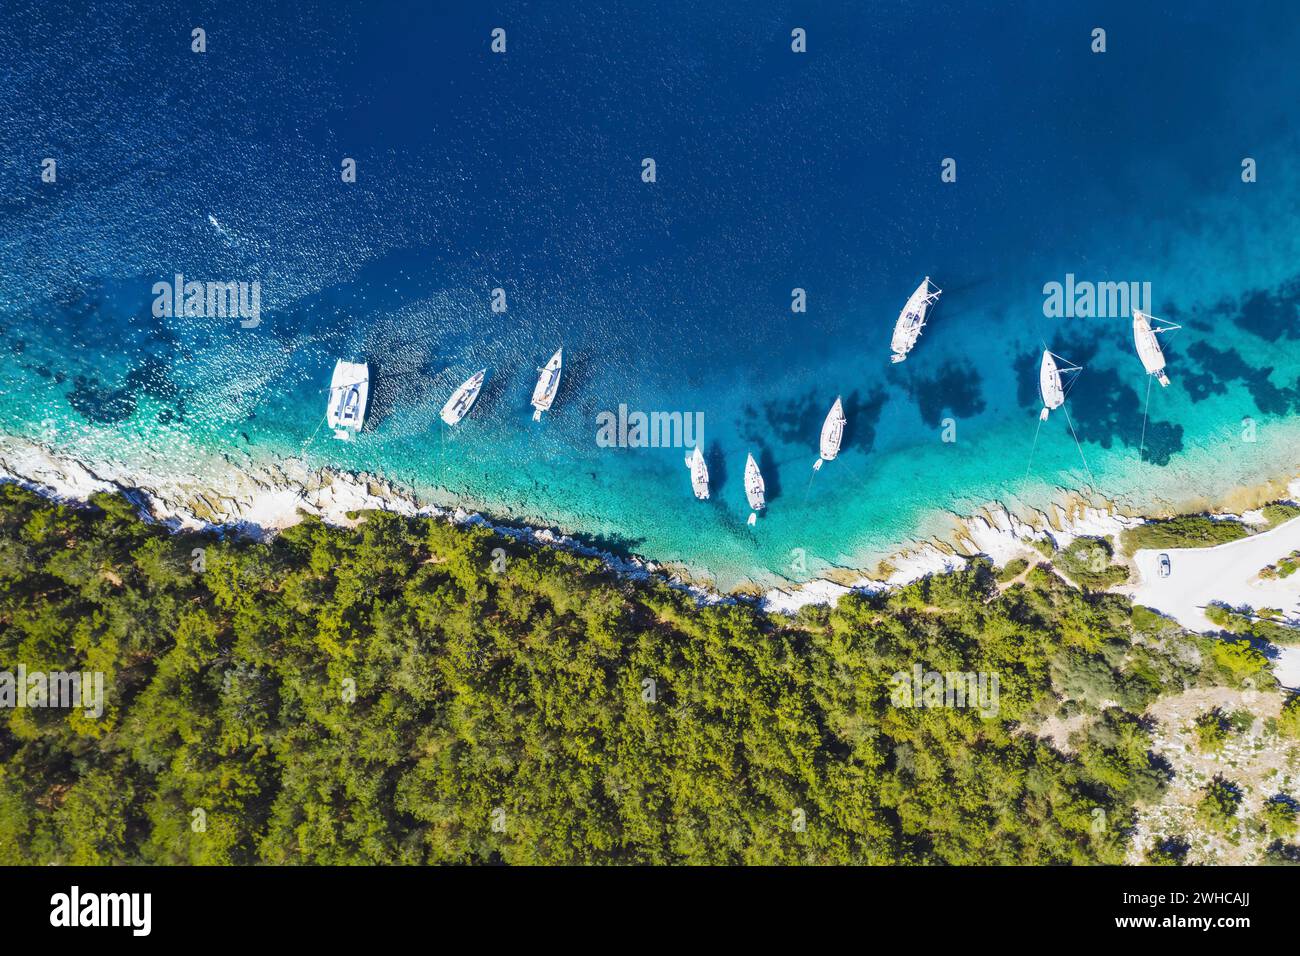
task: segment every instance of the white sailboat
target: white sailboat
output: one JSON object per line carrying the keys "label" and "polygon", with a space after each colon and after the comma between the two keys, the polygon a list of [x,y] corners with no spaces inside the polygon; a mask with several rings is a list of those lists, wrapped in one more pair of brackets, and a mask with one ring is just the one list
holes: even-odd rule
{"label": "white sailboat", "polygon": [[833,460],[838,454],[841,446],[846,419],[843,412],[841,399],[838,395],[825,420],[821,431],[820,442],[820,458],[814,462],[813,467],[814,471],[820,470],[823,462]]}
{"label": "white sailboat", "polygon": [[692,454],[686,457],[685,464],[690,469],[692,486],[696,499],[706,500],[710,497],[709,488],[709,476],[707,467],[699,443],[694,449]]}
{"label": "white sailboat", "polygon": [[477,398],[483,386],[487,369],[481,369],[457,388],[444,406],[441,412],[441,418],[447,425],[454,426],[465,417]]}
{"label": "white sailboat", "polygon": [[1163,387],[1169,386],[1169,379],[1164,372],[1165,362],[1162,349],[1156,337],[1158,333],[1172,331],[1182,327],[1157,318],[1139,310],[1133,310],[1133,331],[1136,349],[1146,371],[1150,375],[1154,375]]}
{"label": "white sailboat", "polygon": [[367,363],[355,363],[337,360],[330,385],[326,419],[336,438],[343,440],[349,440],[362,429],[368,398],[369,369]]}
{"label": "white sailboat", "polygon": [[1039,415],[1039,424],[1035,430],[1034,441],[1025,477],[1029,476],[1043,422],[1047,421],[1052,410],[1063,408],[1067,423],[1090,481],[1095,487],[1095,479],[1091,471],[1068,410],[1064,408],[1066,389],[1062,379],[1062,374],[1082,371],[1082,367],[1073,365],[1066,359],[1044,348],[1040,366],[1039,384],[1040,394],[1043,405]]}
{"label": "white sailboat", "polygon": [[[1067,360],[1045,349],[1041,360],[1039,385],[1041,398],[1044,406],[1040,413],[1040,421],[1048,420],[1050,411],[1060,407],[1065,401],[1065,391],[1062,381],[1062,373],[1081,371],[1081,367],[1071,365]],[[1058,359],[1065,365],[1058,365]]]}
{"label": "white sailboat", "polygon": [[898,317],[891,342],[891,363],[901,363],[916,343],[925,324],[929,308],[937,301],[942,291],[933,285],[930,279],[927,275],[910,297]]}
{"label": "white sailboat", "polygon": [[744,486],[748,502],[752,510],[747,523],[751,526],[756,525],[757,513],[765,508],[765,484],[760,470],[751,452],[747,457],[744,479]]}
{"label": "white sailboat", "polygon": [[533,416],[533,421],[540,421],[543,413],[551,408],[557,393],[561,374],[562,358],[562,347],[553,354],[544,367],[539,369],[539,377],[532,395],[531,403],[535,410]]}

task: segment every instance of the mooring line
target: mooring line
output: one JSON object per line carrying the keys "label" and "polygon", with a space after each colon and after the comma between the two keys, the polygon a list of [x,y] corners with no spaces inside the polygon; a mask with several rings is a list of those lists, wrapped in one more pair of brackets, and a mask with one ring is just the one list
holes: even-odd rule
{"label": "mooring line", "polygon": [[1038,424],[1036,428],[1033,444],[1031,447],[1031,452],[1024,477],[1028,478],[1032,468],[1032,464],[1036,451],[1036,446],[1041,430],[1043,419],[1039,416]]}
{"label": "mooring line", "polygon": [[321,426],[325,423],[328,418],[329,413],[327,408],[327,411],[320,420],[310,436],[303,444],[300,450],[299,457],[304,455],[308,447],[314,440],[319,431]]}
{"label": "mooring line", "polygon": [[1094,491],[1097,491],[1097,482],[1091,471],[1069,414],[1067,408],[1063,405],[1062,407],[1064,411],[1082,461],[1088,474]]}
{"label": "mooring line", "polygon": [[1144,408],[1144,413],[1139,452],[1139,461],[1143,460],[1144,452],[1145,429],[1146,429],[1149,410],[1149,401],[1151,392],[1153,376],[1148,374],[1148,386]]}

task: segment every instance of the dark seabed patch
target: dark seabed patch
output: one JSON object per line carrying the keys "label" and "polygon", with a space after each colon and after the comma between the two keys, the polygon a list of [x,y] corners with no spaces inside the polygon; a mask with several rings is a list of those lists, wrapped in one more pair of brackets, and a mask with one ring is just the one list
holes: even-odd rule
{"label": "dark seabed patch", "polygon": [[[760,412],[748,404],[742,409],[738,429],[745,442],[756,444],[765,449],[759,464],[765,476],[775,472],[776,464],[766,444],[773,439],[781,443],[817,449],[822,426],[834,402],[834,397],[811,392],[794,401],[765,403],[762,407],[763,422],[759,420]],[[846,422],[841,450],[852,448],[868,453],[874,445],[877,426],[889,395],[884,388],[875,388],[865,394],[856,390],[841,396]]]}
{"label": "dark seabed patch", "polygon": [[1193,403],[1198,403],[1212,396],[1226,394],[1228,389],[1212,372],[1207,371],[1183,374],[1180,378]]}
{"label": "dark seabed patch", "polygon": [[[390,415],[401,399],[403,387],[407,381],[405,377],[399,374],[390,374],[391,370],[387,362],[371,356],[367,361],[369,372],[369,389],[363,431],[367,433],[374,433]],[[321,395],[327,399],[326,407],[333,398],[329,394],[329,385],[321,389]],[[323,410],[322,419],[327,414]]]}
{"label": "dark seabed patch", "polygon": [[1080,441],[1094,443],[1106,449],[1112,448],[1117,440],[1124,446],[1134,448],[1144,445],[1143,459],[1158,465],[1167,465],[1172,455],[1183,449],[1183,426],[1148,418],[1146,426],[1146,438],[1143,442],[1143,396],[1123,381],[1115,368],[1093,369],[1087,390],[1075,390],[1070,397],[1075,410],[1073,419]]}
{"label": "dark seabed patch", "polygon": [[747,405],[743,408],[740,428],[742,436],[749,442],[759,442],[765,437],[771,437],[782,443],[790,444],[805,443],[818,433],[822,422],[830,408],[834,398],[825,398],[814,391],[795,399],[781,402],[764,403],[761,412],[752,405]]}
{"label": "dark seabed patch", "polygon": [[765,499],[769,504],[780,499],[782,492],[782,486],[780,481],[778,463],[770,448],[764,445],[756,458],[757,463],[764,480],[765,487],[764,491]]}
{"label": "dark seabed patch", "polygon": [[981,385],[981,378],[975,366],[968,361],[947,360],[933,378],[917,377],[909,381],[907,387],[910,395],[917,404],[923,422],[932,427],[939,427],[945,410],[959,418],[970,418],[983,412],[985,408]]}
{"label": "dark seabed patch", "polygon": [[79,375],[74,380],[74,386],[68,395],[69,405],[88,422],[99,424],[117,424],[127,420],[135,413],[136,401],[133,392],[126,388],[106,389],[98,379]]}
{"label": "dark seabed patch", "polygon": [[79,375],[74,378],[74,386],[68,394],[68,404],[88,422],[100,424],[118,424],[130,418],[135,413],[140,395],[145,395],[167,405],[157,414],[157,420],[162,423],[185,419],[185,403],[179,389],[168,374],[169,362],[154,356],[146,356],[142,362],[129,370],[121,387],[111,388],[95,376]]}
{"label": "dark seabed patch", "polygon": [[1160,466],[1169,465],[1172,455],[1182,449],[1184,429],[1182,425],[1164,421],[1148,421],[1143,442],[1141,440],[1142,460]]}
{"label": "dark seabed patch", "polygon": [[1300,277],[1295,277],[1281,285],[1276,291],[1256,290],[1246,295],[1242,300],[1239,312],[1233,320],[1240,328],[1271,342],[1300,337]]}
{"label": "dark seabed patch", "polygon": [[1017,388],[1017,403],[1024,408],[1039,407],[1040,401],[1038,385],[1041,356],[1040,350],[1028,353],[1024,353],[1016,357],[1013,362]]}
{"label": "dark seabed patch", "polygon": [[864,397],[856,390],[850,393],[843,403],[846,421],[843,448],[851,447],[864,453],[870,453],[874,447],[878,424],[888,397],[887,391],[882,388],[875,388]]}
{"label": "dark seabed patch", "polygon": [[[1039,369],[1043,359],[1043,351],[1036,349],[1016,356],[1011,365],[1015,370],[1015,399],[1022,408],[1040,408],[1043,404],[1043,398],[1039,393]],[[1088,376],[1088,368],[1097,352],[1097,339],[1067,338],[1058,334],[1047,347],[1055,355],[1083,368],[1078,376]],[[1065,385],[1066,399],[1070,394],[1078,378],[1067,378]],[[1082,388],[1095,388],[1095,385],[1087,384]]]}
{"label": "dark seabed patch", "polygon": [[726,450],[720,442],[711,441],[704,450],[704,456],[709,475],[710,496],[716,500],[718,492],[726,485],[729,475],[727,464]]}
{"label": "dark seabed patch", "polygon": [[1295,387],[1279,387],[1270,381],[1272,367],[1258,368],[1250,365],[1234,350],[1221,350],[1205,342],[1196,342],[1188,350],[1188,355],[1201,366],[1201,372],[1194,376],[1193,386],[1198,390],[1193,395],[1194,402],[1205,398],[1205,393],[1224,394],[1228,391],[1227,382],[1237,381],[1244,383],[1260,412],[1265,414],[1284,415],[1300,400],[1300,394]]}
{"label": "dark seabed patch", "polygon": [[179,390],[168,374],[169,363],[162,359],[149,356],[127,374],[125,387],[129,390],[143,393],[161,401],[175,401],[179,394]]}

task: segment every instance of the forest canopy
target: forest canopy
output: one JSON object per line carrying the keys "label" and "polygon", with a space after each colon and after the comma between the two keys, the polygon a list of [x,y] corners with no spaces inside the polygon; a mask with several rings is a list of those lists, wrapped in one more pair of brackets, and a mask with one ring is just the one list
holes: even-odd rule
{"label": "forest canopy", "polygon": [[[1270,681],[1263,657],[1246,641],[1218,646],[1112,595],[1076,591],[1042,565],[1002,591],[986,561],[883,594],[858,594],[784,618],[739,602],[705,606],[661,580],[616,577],[596,558],[524,546],[485,529],[374,512],[350,530],[306,518],[269,542],[167,530],[141,519],[124,498],[99,495],[87,509],[56,504],[13,485],[0,485],[0,670],[102,672],[104,713],[30,706],[0,710],[0,864],[89,863],[1121,863],[1137,800],[1157,798],[1168,779],[1139,714],[1158,694],[1209,682]],[[900,705],[898,674],[996,675],[996,707]],[[1081,715],[1067,745],[1040,732],[1045,723]]]}

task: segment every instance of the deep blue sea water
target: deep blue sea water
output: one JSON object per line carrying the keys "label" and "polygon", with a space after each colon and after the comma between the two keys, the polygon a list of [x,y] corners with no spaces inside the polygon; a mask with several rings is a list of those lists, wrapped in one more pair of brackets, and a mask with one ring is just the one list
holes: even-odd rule
{"label": "deep blue sea water", "polygon": [[[1076,487],[1141,511],[1213,500],[1235,488],[1295,473],[1300,389],[1300,126],[1300,20],[1291,2],[1215,3],[779,3],[93,3],[62,6],[14,0],[0,24],[0,386],[8,411],[3,428],[84,457],[185,468],[203,449],[244,461],[285,457],[381,473],[433,503],[453,503],[585,534],[714,575],[721,585],[786,575],[799,548],[811,576],[831,565],[858,567],[935,525],[936,513],[969,511],[993,500],[1041,507]],[[1081,280],[1151,282],[1154,313],[1184,326],[1167,340],[1171,388],[1154,390],[1143,433],[1147,380],[1133,352],[1129,318],[1045,318],[1042,287],[1070,272]],[[600,448],[595,419],[623,403],[633,410],[703,412],[713,499],[693,500],[682,449]],[[261,282],[262,322],[152,316],[152,286],[179,271],[189,279]],[[370,361],[374,377],[370,422],[355,444],[318,432],[330,370],[337,357]],[[1035,444],[1037,358],[1044,345],[1085,366],[1068,400],[1087,468],[1062,415],[1052,415]],[[909,361],[891,367],[887,346],[897,310],[927,273],[945,293]],[[563,344],[567,363],[555,410],[533,425],[527,405],[537,366]],[[450,433],[436,415],[453,386],[486,364],[490,383],[469,418]],[[849,417],[844,452],[810,481],[821,420],[838,393]],[[770,509],[750,530],[741,477],[751,450],[767,476]],[[207,53],[190,52],[192,27],[207,30]],[[43,158],[58,159],[57,183],[40,182]],[[792,28],[807,29],[807,53],[790,51]],[[506,29],[506,54],[490,52],[492,28]],[[807,313],[791,313],[793,288],[807,290]],[[343,157],[357,160],[357,182],[340,181]],[[1242,183],[1242,158],[1256,160],[1259,181]],[[1106,53],[1091,52],[1093,27],[1106,29]],[[641,181],[643,158],[655,158],[657,182]],[[956,159],[957,182],[940,181],[946,157]],[[506,313],[489,308],[496,287],[506,290]]]}

